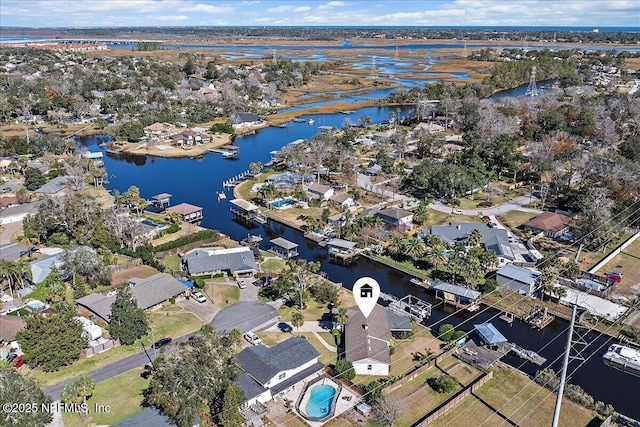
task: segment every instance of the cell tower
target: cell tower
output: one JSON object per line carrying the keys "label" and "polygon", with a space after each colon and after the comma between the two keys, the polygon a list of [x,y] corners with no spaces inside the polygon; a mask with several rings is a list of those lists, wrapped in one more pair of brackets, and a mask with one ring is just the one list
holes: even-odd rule
{"label": "cell tower", "polygon": [[275,64],[277,64],[277,58],[276,51],[274,48],[272,51],[272,62]]}
{"label": "cell tower", "polygon": [[463,47],[462,57],[465,58],[468,56],[467,51],[467,42],[465,39],[464,44],[464,49]]}
{"label": "cell tower", "polygon": [[376,56],[373,56],[372,58],[372,62],[371,73],[370,78],[375,80],[376,79],[378,78],[376,64]]}
{"label": "cell tower", "polygon": [[526,92],[526,96],[538,96],[538,90],[536,84],[536,66],[532,66],[531,71],[531,75],[529,85]]}
{"label": "cell tower", "polygon": [[394,61],[397,62],[400,60],[398,48],[397,44],[396,46],[395,54],[394,59]]}

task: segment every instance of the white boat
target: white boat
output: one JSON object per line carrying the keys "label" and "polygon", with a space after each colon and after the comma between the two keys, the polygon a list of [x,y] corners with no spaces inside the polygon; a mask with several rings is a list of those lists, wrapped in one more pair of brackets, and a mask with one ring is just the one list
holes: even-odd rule
{"label": "white boat", "polygon": [[315,121],[313,120],[315,119],[309,119],[308,122],[308,124],[312,125]]}
{"label": "white boat", "polygon": [[612,344],[603,356],[604,362],[608,365],[624,372],[634,374],[632,375],[640,376],[640,350],[627,346],[619,344]]}

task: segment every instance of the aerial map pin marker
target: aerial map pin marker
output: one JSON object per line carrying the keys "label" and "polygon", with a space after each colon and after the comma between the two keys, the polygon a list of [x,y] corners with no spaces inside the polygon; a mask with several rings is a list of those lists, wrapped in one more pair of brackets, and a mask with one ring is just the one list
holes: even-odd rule
{"label": "aerial map pin marker", "polygon": [[367,319],[377,302],[380,294],[380,287],[378,283],[375,279],[368,277],[362,277],[356,281],[353,287],[353,292],[355,300],[360,310]]}

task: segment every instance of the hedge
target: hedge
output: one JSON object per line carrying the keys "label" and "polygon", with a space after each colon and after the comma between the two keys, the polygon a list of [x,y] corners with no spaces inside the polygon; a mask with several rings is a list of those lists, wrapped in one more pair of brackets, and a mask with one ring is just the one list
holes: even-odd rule
{"label": "hedge", "polygon": [[206,229],[207,230],[202,230],[196,233],[181,237],[177,239],[154,247],[154,252],[161,252],[170,250],[184,245],[202,240],[219,237],[220,233],[216,230]]}

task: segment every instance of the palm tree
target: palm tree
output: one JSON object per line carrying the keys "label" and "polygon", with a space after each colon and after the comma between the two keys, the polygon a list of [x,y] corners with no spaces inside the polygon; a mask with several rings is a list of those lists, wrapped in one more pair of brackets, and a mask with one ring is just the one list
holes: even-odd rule
{"label": "palm tree", "polygon": [[476,247],[480,245],[482,241],[483,237],[482,233],[479,229],[475,228],[469,233],[468,237],[468,241],[470,246]]}
{"label": "palm tree", "polygon": [[349,322],[349,318],[346,307],[339,307],[338,312],[335,317],[335,321],[339,324],[341,325],[342,329],[344,329],[344,326]]}
{"label": "palm tree", "polygon": [[304,315],[300,312],[297,311],[292,314],[292,320],[291,318],[292,325],[296,327],[298,331],[298,335],[299,333],[299,327],[303,325],[304,323]]}
{"label": "palm tree", "polygon": [[403,249],[403,253],[407,256],[414,259],[420,258],[425,255],[427,251],[427,247],[423,239],[415,237],[407,239]]}
{"label": "palm tree", "polygon": [[542,274],[538,277],[537,282],[538,286],[540,287],[542,292],[541,299],[544,300],[544,294],[547,293],[555,294],[554,289],[556,281],[558,277],[558,270],[554,267],[546,267],[542,272]]}
{"label": "palm tree", "polygon": [[391,240],[389,244],[386,249],[391,254],[396,256],[402,254],[404,251],[405,244],[405,240],[403,236],[399,235],[395,235]]}
{"label": "palm tree", "polygon": [[446,253],[444,249],[437,247],[432,247],[426,254],[426,260],[435,266],[436,271],[438,271],[438,266],[441,264],[447,264],[448,259]]}
{"label": "palm tree", "polygon": [[260,189],[259,188],[259,193],[262,198],[268,202],[272,200],[278,192],[276,188],[273,184],[269,183],[268,184],[262,185]]}
{"label": "palm tree", "polygon": [[422,225],[426,223],[427,222],[429,218],[429,214],[428,205],[421,201],[419,206],[414,213],[413,217],[413,221],[418,224]]}

